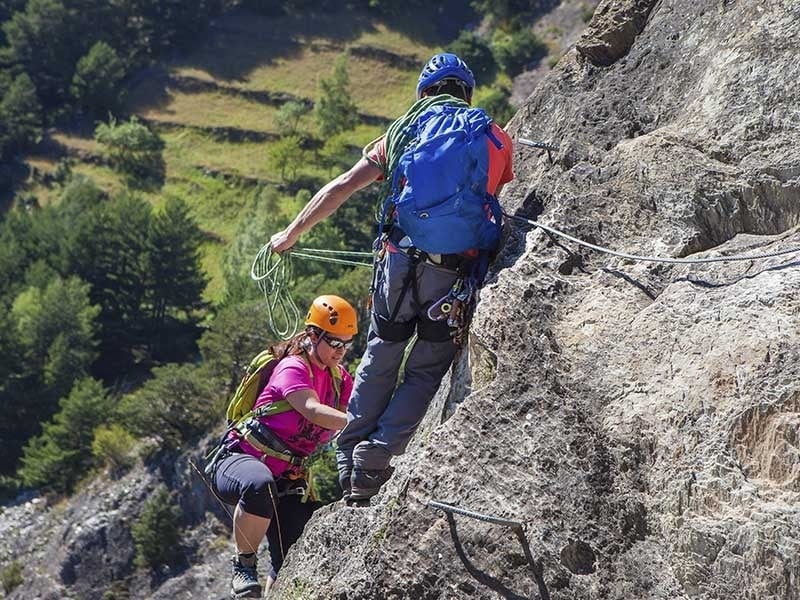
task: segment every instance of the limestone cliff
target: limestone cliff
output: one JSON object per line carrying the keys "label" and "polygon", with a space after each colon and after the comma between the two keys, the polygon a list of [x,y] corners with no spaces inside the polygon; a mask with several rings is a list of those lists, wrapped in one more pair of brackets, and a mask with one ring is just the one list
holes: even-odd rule
{"label": "limestone cliff", "polygon": [[[446,422],[435,428],[444,398],[375,507],[359,510],[333,505],[316,518],[286,564],[277,598],[536,598],[541,594],[519,544],[509,529],[456,515],[455,537],[442,513],[425,506],[432,499],[523,522],[550,599],[704,598],[797,600],[800,590],[800,253],[744,262],[684,265],[632,262],[584,251],[567,242],[571,255],[539,231],[515,227],[478,309],[472,340],[472,390]],[[636,254],[693,258],[769,252],[800,246],[800,60],[800,4],[791,1],[621,0],[602,2],[582,39],[533,93],[509,126],[515,136],[553,141],[561,146],[552,165],[541,151],[517,148],[517,180],[506,189],[502,201],[508,213],[529,216],[593,243]]]}
{"label": "limestone cliff", "polygon": [[[515,223],[482,295],[469,347],[389,484],[369,509],[353,509],[337,503],[320,511],[290,553],[273,598],[330,600],[471,598],[799,600],[800,591],[800,252],[752,261],[689,265],[633,262],[591,252],[563,240],[555,244],[540,230]],[[792,0],[602,0],[583,37],[539,85],[510,124],[511,134],[559,144],[552,164],[541,150],[516,147],[516,178],[501,198],[507,213],[534,219],[590,242],[633,254],[692,258],[774,252],[800,245],[800,3]],[[21,560],[27,580],[9,598],[224,598],[228,583],[229,521],[192,469],[187,456],[164,455],[118,480],[90,482],[68,503],[51,506],[38,500],[7,507],[0,522],[0,560]],[[182,554],[192,559],[150,577],[133,569],[130,527],[148,493],[161,481],[167,481],[183,514]],[[543,583],[539,585],[518,541],[508,528],[457,515],[452,529],[442,512],[427,507],[431,500],[522,522]]]}

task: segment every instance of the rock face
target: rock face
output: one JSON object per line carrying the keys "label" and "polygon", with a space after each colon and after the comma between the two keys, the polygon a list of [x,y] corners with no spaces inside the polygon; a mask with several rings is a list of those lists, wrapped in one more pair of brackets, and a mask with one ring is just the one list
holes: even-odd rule
{"label": "rock face", "polygon": [[[30,498],[4,508],[0,518],[0,565],[5,568],[16,562],[22,569],[23,582],[1,598],[55,600],[71,598],[104,600],[146,598],[226,598],[230,575],[229,546],[230,519],[193,470],[190,463],[202,464],[202,452],[196,451],[176,459],[175,454],[167,453],[149,459],[146,467],[140,465],[120,478],[98,477],[67,501],[53,504],[40,497]],[[179,507],[182,535],[174,564],[152,571],[134,568],[135,549],[131,526],[138,521],[145,503],[156,487],[163,483],[171,490],[170,500]]]}
{"label": "rock face", "polygon": [[[441,393],[410,453],[398,461],[395,477],[370,509],[330,506],[317,515],[288,559],[275,595],[279,598],[374,599],[528,598],[577,599],[685,598],[798,600],[800,585],[800,252],[740,262],[677,265],[631,261],[594,253],[562,240],[565,251],[539,230],[515,226],[477,311],[472,340],[472,390],[441,426],[447,390]],[[800,247],[800,66],[800,5],[794,2],[663,0],[656,2],[604,2],[577,51],[570,52],[536,90],[511,123],[512,134],[560,144],[554,165],[539,150],[517,147],[517,178],[501,198],[508,213],[531,217],[590,242],[632,254],[698,258],[769,253]],[[545,590],[540,588],[512,530],[458,514],[452,529],[443,512],[426,507],[434,499],[475,512],[523,521],[534,558],[540,559]]]}
{"label": "rock face", "polygon": [[[389,483],[369,508],[355,509],[337,503],[319,511],[289,554],[272,599],[607,599],[800,600],[800,116],[800,4],[793,0],[666,0],[654,1],[603,2],[577,50],[570,51],[527,101],[510,125],[511,134],[559,144],[552,165],[540,150],[516,148],[517,180],[505,188],[502,201],[508,214],[533,218],[586,241],[627,253],[694,259],[798,251],[745,261],[684,264],[640,262],[598,254],[516,222],[483,292],[469,346]],[[0,561],[20,560],[26,580],[9,598],[221,598],[227,596],[229,523],[183,457],[138,469],[116,482],[94,482],[66,507],[34,502],[6,509],[0,520]],[[183,513],[185,563],[149,579],[132,568],[133,544],[128,527],[159,480],[168,482]],[[429,508],[428,501],[443,502],[467,511],[522,522],[534,562],[509,526]]]}

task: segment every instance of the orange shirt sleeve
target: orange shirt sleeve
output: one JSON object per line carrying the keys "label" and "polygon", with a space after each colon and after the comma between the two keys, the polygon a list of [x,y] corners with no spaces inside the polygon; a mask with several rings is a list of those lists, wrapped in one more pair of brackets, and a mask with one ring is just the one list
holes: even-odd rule
{"label": "orange shirt sleeve", "polygon": [[513,164],[513,143],[509,135],[499,126],[495,122],[492,125],[492,132],[497,139],[502,144],[502,148],[497,148],[491,139],[487,140],[489,152],[489,171],[487,185],[487,192],[493,195],[496,194],[498,187],[513,180],[514,179]]}

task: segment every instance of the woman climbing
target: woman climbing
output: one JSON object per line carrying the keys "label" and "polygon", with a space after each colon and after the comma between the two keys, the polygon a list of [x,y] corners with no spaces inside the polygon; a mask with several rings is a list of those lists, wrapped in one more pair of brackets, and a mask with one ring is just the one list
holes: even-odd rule
{"label": "woman climbing", "polygon": [[288,341],[274,346],[271,350],[272,356],[279,358],[253,408],[257,412],[230,430],[213,470],[213,490],[224,502],[235,505],[233,525],[236,554],[233,558],[232,595],[236,598],[262,597],[262,588],[257,577],[256,558],[261,540],[267,535],[272,568],[263,592],[274,583],[288,548],[297,540],[316,506],[307,497],[305,459],[347,424],[346,409],[353,386],[352,379],[340,363],[357,332],[357,313],[347,301],[335,295],[324,295],[315,299],[310,307],[303,332]]}

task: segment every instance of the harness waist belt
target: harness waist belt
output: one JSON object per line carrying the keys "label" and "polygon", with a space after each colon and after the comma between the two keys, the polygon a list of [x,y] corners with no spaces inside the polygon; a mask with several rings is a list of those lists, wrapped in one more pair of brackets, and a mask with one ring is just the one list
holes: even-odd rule
{"label": "harness waist belt", "polygon": [[308,457],[293,454],[286,446],[271,430],[256,419],[252,418],[246,421],[244,425],[243,438],[249,443],[265,455],[280,459],[298,467],[304,467]]}
{"label": "harness waist belt", "polygon": [[458,271],[468,258],[460,254],[435,254],[426,252],[419,249],[414,246],[412,240],[399,228],[394,225],[389,232],[387,238],[393,247],[413,258],[418,258],[424,262],[451,270]]}

